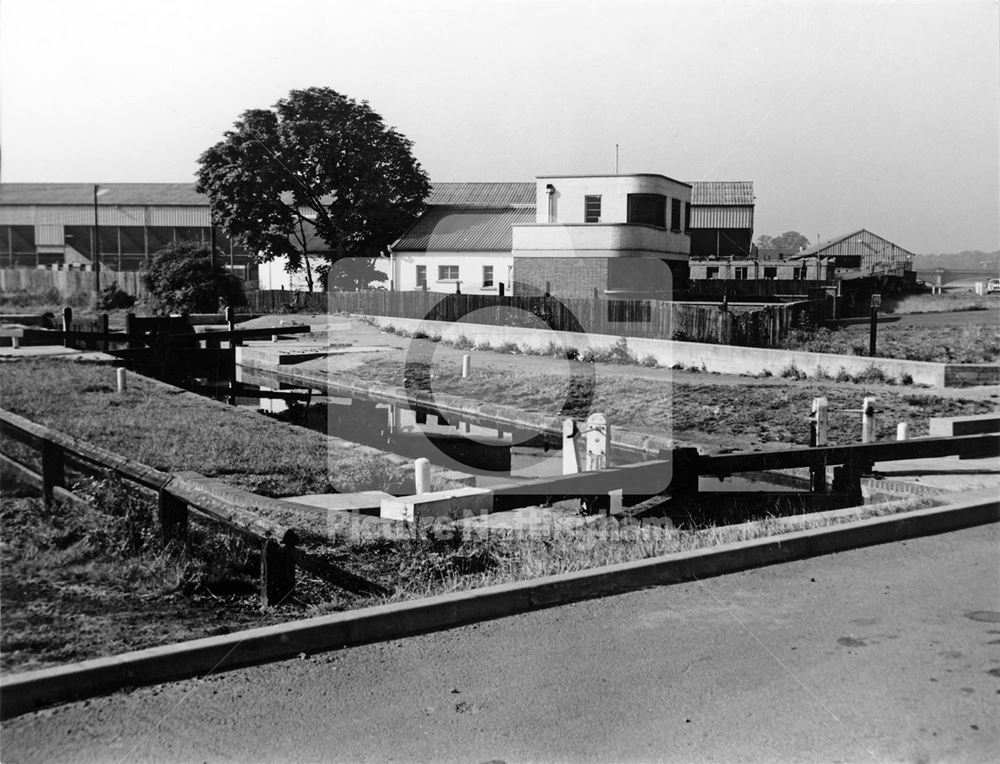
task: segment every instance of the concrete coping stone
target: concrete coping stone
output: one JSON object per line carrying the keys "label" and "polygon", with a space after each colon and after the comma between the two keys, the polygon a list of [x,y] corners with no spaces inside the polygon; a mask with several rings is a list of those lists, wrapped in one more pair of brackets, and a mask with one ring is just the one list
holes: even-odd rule
{"label": "concrete coping stone", "polygon": [[112,692],[123,687],[174,680],[307,653],[416,634],[645,587],[702,578],[814,555],[1000,521],[1000,498],[982,495],[950,505],[771,537],[549,577],[331,615],[131,652],[118,656],[88,660],[81,663],[12,675],[0,679],[0,718],[9,718],[49,705]]}
{"label": "concrete coping stone", "polygon": [[122,688],[181,679],[316,652],[419,634],[636,589],[703,578],[860,547],[938,533],[1000,521],[1000,498],[983,492],[951,505],[795,532],[599,568],[323,616],[88,660],[80,663],[20,673],[0,678],[0,718],[9,718],[47,706],[114,692]]}

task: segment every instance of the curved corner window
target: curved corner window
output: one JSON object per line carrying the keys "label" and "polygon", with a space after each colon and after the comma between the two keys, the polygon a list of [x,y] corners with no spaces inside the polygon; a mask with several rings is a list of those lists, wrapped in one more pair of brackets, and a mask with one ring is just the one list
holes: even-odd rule
{"label": "curved corner window", "polygon": [[657,194],[628,194],[627,222],[632,223],[652,225],[664,228],[666,227],[666,196]]}

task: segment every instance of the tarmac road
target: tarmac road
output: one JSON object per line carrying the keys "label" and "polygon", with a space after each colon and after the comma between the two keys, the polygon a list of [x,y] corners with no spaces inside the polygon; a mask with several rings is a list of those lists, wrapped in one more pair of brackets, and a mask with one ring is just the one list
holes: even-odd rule
{"label": "tarmac road", "polygon": [[992,525],[567,606],[394,642],[360,647],[92,700],[9,720],[1,730],[4,762],[43,761],[525,761],[995,761],[1000,748],[1000,525]]}

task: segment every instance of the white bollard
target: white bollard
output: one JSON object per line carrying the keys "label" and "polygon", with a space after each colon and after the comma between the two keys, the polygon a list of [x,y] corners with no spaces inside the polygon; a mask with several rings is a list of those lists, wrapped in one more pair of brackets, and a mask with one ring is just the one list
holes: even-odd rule
{"label": "white bollard", "polygon": [[471,354],[464,354],[462,358],[462,368],[461,375],[463,379],[469,378],[471,371]]}
{"label": "white bollard", "polygon": [[828,399],[825,397],[813,398],[812,408],[812,412],[814,416],[814,446],[824,446],[828,445],[828,440],[829,420],[828,413],[829,409],[828,404]]}
{"label": "white bollard", "polygon": [[20,337],[14,336],[10,339],[12,340],[12,345],[13,349],[18,349],[20,346]]}
{"label": "white bollard", "polygon": [[605,415],[601,413],[595,413],[590,415],[586,421],[584,429],[586,449],[584,471],[594,471],[604,469],[610,466],[608,455],[608,442],[610,438],[610,427],[607,422]]}
{"label": "white bollard", "polygon": [[904,422],[900,422],[897,426],[897,441],[904,441],[908,439],[908,423]]}
{"label": "white bollard", "polygon": [[117,393],[124,393],[127,389],[127,372],[125,368],[118,368],[116,371]]}
{"label": "white bollard", "polygon": [[424,494],[430,491],[430,460],[422,457],[415,460],[415,494]]}
{"label": "white bollard", "polygon": [[875,401],[875,397],[867,397],[863,399],[862,410],[862,443],[875,443],[877,435]]}

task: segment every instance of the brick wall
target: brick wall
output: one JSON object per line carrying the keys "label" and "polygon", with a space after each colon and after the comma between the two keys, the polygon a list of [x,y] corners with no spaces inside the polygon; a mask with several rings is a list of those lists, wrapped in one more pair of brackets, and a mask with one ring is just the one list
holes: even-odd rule
{"label": "brick wall", "polygon": [[551,295],[563,297],[593,297],[595,288],[602,297],[608,286],[608,273],[607,258],[522,258],[514,257],[513,270],[514,294],[520,296],[535,296],[544,294],[548,282]]}

